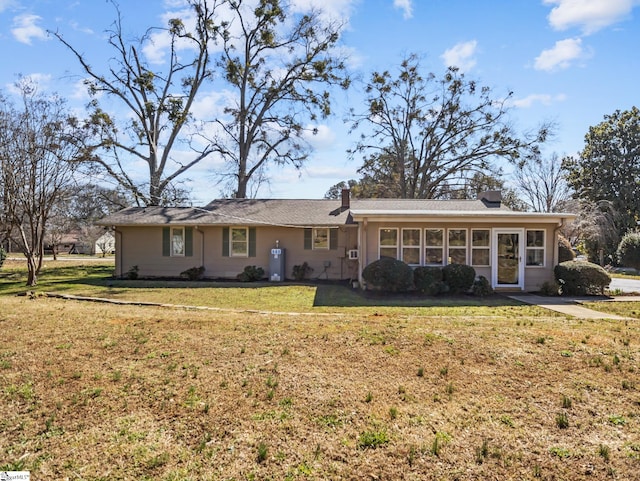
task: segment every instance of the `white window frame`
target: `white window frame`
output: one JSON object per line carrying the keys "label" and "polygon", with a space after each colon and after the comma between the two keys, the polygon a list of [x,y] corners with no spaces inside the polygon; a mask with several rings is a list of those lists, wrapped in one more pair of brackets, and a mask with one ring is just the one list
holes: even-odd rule
{"label": "white window frame", "polygon": [[[411,266],[417,266],[421,265],[421,248],[422,242],[421,233],[422,229],[418,227],[413,228],[402,228],[400,241],[401,245],[401,260]],[[418,235],[418,245],[408,245],[404,243],[404,231],[417,231]],[[405,249],[408,249],[417,251],[418,257],[417,263],[408,263],[405,259]]]}
{"label": "white window frame", "polygon": [[[491,229],[484,228],[482,229],[471,229],[471,257],[470,261],[472,266],[485,267],[489,267],[491,264]],[[473,235],[477,231],[482,231],[487,233],[487,237],[488,243],[486,246],[474,246],[474,242]],[[474,264],[474,252],[477,251],[483,251],[483,250],[487,252],[487,258],[488,260],[486,264]]]}
{"label": "white window frame", "polygon": [[[445,264],[445,248],[446,242],[445,233],[445,229],[441,228],[424,228],[424,240],[425,244],[424,249],[424,265],[439,266]],[[427,249],[439,249],[441,252],[441,256],[442,260],[441,263],[429,263],[427,259]],[[440,245],[433,245],[427,244],[427,231],[439,231],[441,234],[441,238],[442,240]]]}
{"label": "white window frame", "polygon": [[[395,249],[396,253],[395,254],[394,259],[398,259],[399,239],[399,228],[379,228],[378,243],[378,259],[382,258],[381,251],[384,249]],[[395,235],[396,241],[395,245],[388,245],[382,246],[381,235],[383,231],[395,231]],[[389,257],[388,255],[384,257]]]}
{"label": "white window frame", "polygon": [[[170,227],[170,257],[184,257],[185,255],[186,242],[185,227]],[[177,233],[181,239],[181,246],[178,246],[176,242],[176,237]],[[176,250],[177,246],[182,248],[180,250]]]}
{"label": "white window frame", "polygon": [[[467,228],[448,228],[447,231],[446,242],[447,240],[447,264],[453,263],[451,252],[452,249],[457,250],[464,250],[464,259],[465,259],[463,264],[468,265],[468,255],[469,237],[469,233]],[[465,246],[451,246],[450,243],[451,243],[450,234],[453,231],[465,231]]]}
{"label": "white window frame", "polygon": [[[312,229],[312,250],[330,250],[330,228],[326,227],[318,227]],[[317,243],[317,239],[319,238],[318,233],[321,231],[325,231],[326,235],[326,246],[319,246]]]}
{"label": "white window frame", "polygon": [[[540,268],[544,268],[546,263],[546,238],[547,236],[546,229],[527,229],[525,232],[525,267]],[[528,237],[528,232],[542,232],[542,246],[529,246]],[[542,251],[542,264],[528,264],[528,255],[529,251]]]}
{"label": "white window frame", "polygon": [[[229,257],[249,257],[249,227],[229,227]],[[241,230],[245,232],[245,248],[244,252],[234,252],[234,244],[239,244],[244,241],[234,241],[234,231],[239,231]]]}

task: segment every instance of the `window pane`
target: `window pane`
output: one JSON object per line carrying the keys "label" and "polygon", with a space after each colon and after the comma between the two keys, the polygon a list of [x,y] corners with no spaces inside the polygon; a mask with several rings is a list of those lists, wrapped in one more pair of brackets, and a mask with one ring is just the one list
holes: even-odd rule
{"label": "window pane", "polygon": [[231,228],[231,256],[248,256],[248,229],[244,228]]}
{"label": "window pane", "polygon": [[380,258],[387,257],[395,259],[397,258],[397,250],[394,246],[394,248],[381,248],[380,251]]}
{"label": "window pane", "polygon": [[544,231],[540,230],[527,231],[527,247],[544,247]]}
{"label": "window pane", "polygon": [[451,263],[460,264],[466,264],[466,249],[450,249],[449,252],[450,261]]}
{"label": "window pane", "polygon": [[435,264],[442,265],[443,261],[443,249],[439,248],[427,248],[425,252],[425,264]]}
{"label": "window pane", "polygon": [[526,256],[526,265],[531,266],[544,266],[544,249],[527,249]]}
{"label": "window pane", "polygon": [[246,242],[247,238],[247,229],[241,229],[233,228],[231,231],[232,238],[232,242],[239,241],[241,241]]}
{"label": "window pane", "polygon": [[313,231],[314,236],[313,239],[313,249],[329,249],[329,228],[318,228]]}
{"label": "window pane", "polygon": [[380,229],[380,246],[397,246],[397,230],[393,229]]}
{"label": "window pane", "polygon": [[488,266],[489,264],[490,253],[489,249],[472,249],[472,265],[481,266]]}
{"label": "window pane", "polygon": [[443,230],[439,229],[426,229],[426,234],[425,245],[430,246],[443,246]]}
{"label": "window pane", "polygon": [[184,233],[183,229],[172,229],[172,255],[184,255]]}
{"label": "window pane", "polygon": [[414,265],[419,265],[420,261],[420,250],[417,248],[403,248],[402,253],[403,251],[403,256],[402,260],[407,264]]}
{"label": "window pane", "polygon": [[420,229],[403,229],[402,232],[403,246],[420,246]]}
{"label": "window pane", "polygon": [[489,246],[490,232],[489,230],[472,230],[472,246],[477,247],[483,246],[488,247]]}
{"label": "window pane", "polygon": [[466,230],[460,229],[449,229],[449,246],[466,246]]}

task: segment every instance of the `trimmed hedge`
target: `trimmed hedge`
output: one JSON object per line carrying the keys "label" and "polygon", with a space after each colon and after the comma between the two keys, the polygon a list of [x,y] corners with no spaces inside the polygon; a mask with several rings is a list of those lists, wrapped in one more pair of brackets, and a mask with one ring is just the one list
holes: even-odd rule
{"label": "trimmed hedge", "polygon": [[640,269],[640,234],[635,232],[628,232],[622,239],[618,246],[616,254],[619,264],[624,267],[631,267],[636,269]]}
{"label": "trimmed hedge", "polygon": [[422,266],[414,268],[414,283],[416,290],[428,296],[434,296],[447,291],[448,287],[443,281],[443,272],[441,267],[433,266]]}
{"label": "trimmed hedge", "polygon": [[455,294],[469,291],[472,287],[476,276],[475,270],[472,266],[461,264],[454,264],[445,265],[442,270],[443,274],[443,281],[448,285],[451,292]]}
{"label": "trimmed hedge", "polygon": [[561,295],[587,295],[604,294],[604,289],[608,287],[611,281],[611,277],[601,266],[589,262],[577,261],[567,261],[557,265],[554,269],[555,278],[560,286]]}
{"label": "trimmed hedge", "polygon": [[393,292],[405,292],[413,289],[413,270],[409,265],[399,260],[390,258],[382,258],[371,263],[364,268],[362,276],[366,283],[368,288],[384,291]]}

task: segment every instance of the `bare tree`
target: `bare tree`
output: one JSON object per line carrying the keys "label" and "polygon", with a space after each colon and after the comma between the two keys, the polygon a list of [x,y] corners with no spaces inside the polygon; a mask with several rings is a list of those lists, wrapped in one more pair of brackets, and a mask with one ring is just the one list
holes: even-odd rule
{"label": "bare tree", "polygon": [[[75,56],[87,77],[85,83],[93,99],[89,106],[92,122],[102,151],[91,158],[91,165],[99,167],[130,193],[138,204],[153,205],[176,202],[170,193],[177,179],[213,152],[210,146],[193,143],[189,126],[193,119],[191,113],[197,94],[204,82],[212,77],[210,50],[226,26],[217,19],[217,8],[226,0],[187,0],[191,16],[189,21],[174,17],[167,28],[150,28],[138,42],[129,44],[125,41],[120,14],[116,4],[117,19],[109,32],[109,44],[116,53],[105,73],[94,68],[84,54],[65,40],[61,33],[53,33]],[[158,33],[167,35],[170,41],[166,71],[154,71],[145,59],[142,50]],[[105,94],[119,105],[131,119],[122,130],[118,129],[116,119],[100,106],[99,94]],[[140,182],[136,179],[130,163],[141,160],[148,166],[147,182]],[[175,156],[174,151],[180,142],[188,143],[193,153],[185,162]]]}
{"label": "bare tree", "polygon": [[259,0],[257,4],[238,0],[228,2],[233,14],[233,20],[225,37],[223,57],[220,65],[233,89],[234,98],[225,111],[226,117],[216,120],[221,133],[212,142],[232,170],[221,174],[231,178],[235,197],[240,198],[246,197],[252,183],[265,181],[266,166],[273,163],[281,165],[288,164],[300,168],[309,155],[309,147],[304,136],[316,132],[304,124],[329,115],[331,110],[329,87],[337,84],[346,89],[349,81],[345,74],[345,65],[333,50],[337,43],[341,26],[325,20],[318,10],[296,17],[287,4],[279,0]]}
{"label": "bare tree", "polygon": [[562,167],[562,162],[555,152],[549,157],[545,158],[539,155],[534,156],[516,166],[514,173],[516,185],[525,201],[534,212],[556,212],[559,206],[569,198],[570,190],[566,180],[566,174]]}
{"label": "bare tree", "polygon": [[18,85],[22,98],[21,108],[16,108],[5,99],[0,110],[0,172],[5,222],[27,260],[28,272],[27,286],[35,285],[42,266],[47,224],[57,203],[61,201],[73,179],[74,160],[80,159],[85,152],[79,142],[83,139],[84,133],[77,120],[67,114],[63,100],[58,97],[45,97],[39,94],[33,84],[23,79]]}

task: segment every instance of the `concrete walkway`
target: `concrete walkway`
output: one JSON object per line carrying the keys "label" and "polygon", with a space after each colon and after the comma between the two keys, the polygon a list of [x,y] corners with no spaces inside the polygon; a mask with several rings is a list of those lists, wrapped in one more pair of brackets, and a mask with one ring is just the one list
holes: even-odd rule
{"label": "concrete walkway", "polygon": [[598,312],[583,306],[581,303],[587,301],[594,301],[601,300],[609,302],[622,301],[638,301],[640,298],[629,296],[623,296],[615,298],[584,298],[562,297],[549,297],[526,293],[524,294],[518,294],[508,295],[509,298],[531,305],[535,305],[557,312],[567,315],[584,319],[601,319],[624,320],[634,320],[634,318],[625,317],[613,314]]}

